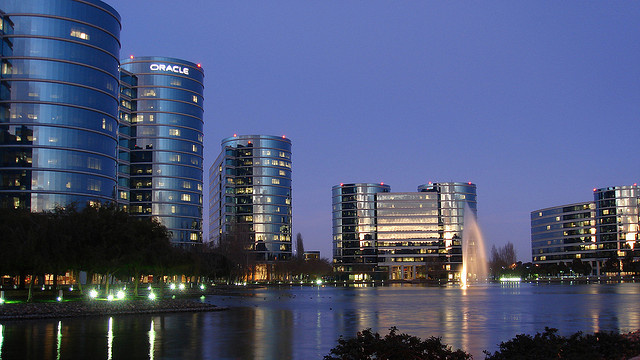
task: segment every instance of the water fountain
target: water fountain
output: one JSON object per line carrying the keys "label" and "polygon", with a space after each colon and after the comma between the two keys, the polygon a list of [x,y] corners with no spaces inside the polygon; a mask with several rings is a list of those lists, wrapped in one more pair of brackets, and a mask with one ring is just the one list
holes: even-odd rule
{"label": "water fountain", "polygon": [[483,237],[480,231],[474,211],[465,202],[464,215],[464,224],[462,240],[462,253],[463,261],[460,277],[460,282],[462,287],[466,287],[471,283],[486,282],[488,277],[488,267]]}

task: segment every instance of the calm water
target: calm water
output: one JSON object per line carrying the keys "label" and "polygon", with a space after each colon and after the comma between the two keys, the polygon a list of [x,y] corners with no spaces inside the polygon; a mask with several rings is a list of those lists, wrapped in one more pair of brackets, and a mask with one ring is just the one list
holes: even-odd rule
{"label": "calm water", "polygon": [[389,326],[397,326],[400,331],[421,337],[440,336],[444,342],[472,353],[476,359],[483,359],[482,350],[496,350],[498,344],[522,333],[534,333],[548,326],[558,328],[563,335],[579,331],[633,331],[640,328],[640,284],[535,285],[521,284],[508,286],[494,285],[464,289],[453,287],[442,288],[411,286],[354,288],[312,287],[275,288],[240,291],[237,296],[209,296],[203,301],[232,308],[222,312],[170,314],[151,316],[129,316],[77,319],[6,322],[0,324],[0,359],[246,359],[321,359],[335,344],[339,335],[351,336],[366,327],[387,334]]}

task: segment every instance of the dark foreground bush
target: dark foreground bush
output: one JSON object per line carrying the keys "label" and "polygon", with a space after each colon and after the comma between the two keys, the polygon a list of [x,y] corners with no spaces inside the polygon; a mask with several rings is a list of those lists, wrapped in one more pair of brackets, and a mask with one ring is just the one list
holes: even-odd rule
{"label": "dark foreground bush", "polygon": [[[545,328],[544,332],[531,335],[521,334],[510,340],[499,345],[499,350],[493,353],[485,351],[485,360],[504,360],[508,359],[531,360],[547,359],[612,360],[630,359],[640,354],[640,331],[627,334],[600,332],[593,334],[584,334],[579,332],[567,337],[557,335],[557,329],[551,328]],[[443,344],[440,338],[432,337],[424,341],[417,337],[404,334],[397,334],[397,328],[392,327],[389,334],[383,338],[377,333],[372,333],[370,328],[358,333],[356,337],[345,340],[342,336],[338,339],[338,345],[330,351],[330,355],[325,356],[323,360],[351,360],[384,359],[389,360],[430,359],[443,360],[472,359],[471,355],[459,349],[452,351],[450,346]]]}
{"label": "dark foreground bush", "polygon": [[609,359],[613,360],[624,359],[629,359],[640,354],[640,343],[633,336],[602,332],[584,335],[581,331],[568,337],[556,335],[557,329],[546,327],[543,333],[538,333],[533,336],[521,334],[510,340],[499,345],[499,350],[492,354],[485,351],[486,360],[521,359],[578,359],[582,360]]}
{"label": "dark foreground bush", "polygon": [[448,360],[463,360],[472,359],[471,355],[459,349],[452,351],[450,346],[443,344],[440,338],[432,337],[423,341],[420,338],[406,334],[397,334],[397,327],[392,327],[389,333],[383,338],[377,333],[372,333],[371,329],[366,329],[361,332],[358,332],[356,338],[345,339],[341,336],[338,340],[338,345],[330,351],[330,355],[325,356],[323,360],[366,360],[371,359],[392,360],[425,359]]}

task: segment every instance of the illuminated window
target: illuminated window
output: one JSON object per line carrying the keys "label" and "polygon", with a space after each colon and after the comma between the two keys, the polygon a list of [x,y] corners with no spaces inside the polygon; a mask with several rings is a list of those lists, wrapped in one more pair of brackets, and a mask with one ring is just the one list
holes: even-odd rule
{"label": "illuminated window", "polygon": [[181,130],[177,129],[171,128],[173,129],[169,129],[169,135],[174,136],[180,136],[180,131]]}
{"label": "illuminated window", "polygon": [[142,96],[147,97],[155,97],[156,95],[156,93],[154,89],[145,89],[142,94]]}
{"label": "illuminated window", "polygon": [[191,195],[189,194],[182,194],[181,196],[181,200],[184,201],[191,201]]}
{"label": "illuminated window", "polygon": [[282,176],[286,176],[286,174],[284,170],[279,170],[279,175]]}
{"label": "illuminated window", "polygon": [[73,38],[74,37],[84,40],[89,40],[89,38],[90,38],[88,34],[81,31],[80,30],[72,29],[70,34]]}
{"label": "illuminated window", "polygon": [[194,95],[192,98],[192,99],[194,103],[198,103],[198,97]]}
{"label": "illuminated window", "polygon": [[89,180],[88,186],[88,190],[93,191],[100,191],[101,189],[101,184],[99,181],[93,180]]}
{"label": "illuminated window", "polygon": [[173,205],[171,207],[171,213],[174,214],[176,213],[176,207],[177,206]]}
{"label": "illuminated window", "polygon": [[183,184],[183,188],[188,189],[192,188],[191,187],[191,183],[188,181],[184,181]]}
{"label": "illuminated window", "polygon": [[196,145],[192,145],[192,150],[193,152],[197,152],[198,150],[198,149]]}
{"label": "illuminated window", "polygon": [[280,184],[280,180],[275,178],[274,177],[271,181],[272,184]]}
{"label": "illuminated window", "polygon": [[98,158],[88,158],[87,161],[87,166],[89,169],[100,170],[101,170],[101,164]]}
{"label": "illuminated window", "polygon": [[191,233],[190,236],[190,240],[195,241],[199,240],[198,239],[198,234],[196,233]]}

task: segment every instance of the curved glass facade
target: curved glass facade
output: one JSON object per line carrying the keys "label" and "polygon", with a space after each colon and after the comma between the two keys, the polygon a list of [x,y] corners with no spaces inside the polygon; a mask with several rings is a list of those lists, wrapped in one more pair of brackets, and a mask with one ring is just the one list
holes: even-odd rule
{"label": "curved glass facade", "polygon": [[453,281],[459,272],[462,262],[462,233],[464,229],[464,212],[467,208],[476,213],[476,185],[471,183],[453,183],[431,183],[419,186],[417,192],[396,193],[390,191],[390,186],[382,184],[343,184],[332,187],[334,269],[342,280],[410,280],[421,279]]}
{"label": "curved glass facade", "polygon": [[390,188],[387,184],[357,183],[355,184],[341,184],[332,188],[332,200],[333,208],[332,212],[333,230],[333,258],[335,271],[352,273],[357,277],[349,280],[368,280],[372,277],[376,278],[377,264],[378,263],[376,218],[377,214],[376,194],[389,192]]}
{"label": "curved glass facade", "polygon": [[172,242],[176,245],[185,246],[202,243],[203,115],[203,84],[204,72],[199,65],[179,59],[163,57],[139,57],[123,60],[121,66],[133,79],[128,79],[121,90],[129,93],[132,104],[120,103],[130,111],[124,111],[124,117],[130,112],[129,122],[121,125],[130,134],[122,137],[121,147],[129,148],[129,154],[120,154],[121,158],[129,157],[122,165],[129,166],[129,179],[122,177],[123,182],[130,181],[130,187],[129,202],[130,212],[135,215],[157,217],[172,233]]}
{"label": "curved glass facade", "polygon": [[291,244],[291,141],[283,137],[260,135],[244,135],[227,138],[222,141],[222,152],[210,170],[210,217],[209,221],[210,241],[217,243],[225,237],[233,237],[234,241],[247,241],[246,247],[251,249],[256,255],[256,261],[265,262],[291,259]]}
{"label": "curved glass facade", "polygon": [[631,262],[637,259],[636,253],[639,242],[640,220],[640,186],[635,185],[615,186],[597,189],[593,189],[594,201],[559,206],[533,211],[531,215],[531,234],[532,256],[534,264],[551,264],[572,266],[573,262],[582,262],[590,266],[592,275],[602,275],[615,272],[611,267],[613,263],[624,272],[631,271],[627,268]]}
{"label": "curved glass facade", "polygon": [[531,222],[532,258],[534,263],[557,263],[561,262],[570,263],[575,259],[581,259],[581,261],[590,261],[595,258],[598,247],[596,236],[596,217],[595,202],[584,202],[537,210],[531,213]]}
{"label": "curved glass facade", "polygon": [[76,1],[41,1],[3,0],[0,5],[2,38],[0,85],[0,206],[30,209],[34,211],[47,210],[76,201],[81,205],[91,201],[114,201],[116,197],[116,150],[117,146],[119,78],[118,73],[120,18],[115,10],[103,2],[94,0]]}

